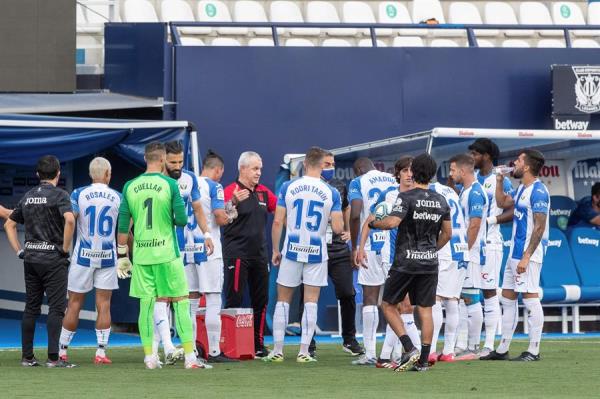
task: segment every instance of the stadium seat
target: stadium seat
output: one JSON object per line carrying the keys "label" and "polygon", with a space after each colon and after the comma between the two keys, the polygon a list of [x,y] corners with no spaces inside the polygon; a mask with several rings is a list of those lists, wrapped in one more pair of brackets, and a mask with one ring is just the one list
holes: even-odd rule
{"label": "stadium seat", "polygon": [[395,37],[392,44],[393,47],[424,47],[424,42],[422,38],[417,36],[398,36],[400,37]]}
{"label": "stadium seat", "polygon": [[285,46],[288,47],[313,47],[315,46],[313,42],[307,39],[301,38],[291,38],[287,40],[286,39]]}
{"label": "stadium seat", "polygon": [[[268,22],[267,16],[263,7],[260,2],[249,0],[240,0],[235,2],[234,9],[234,22]],[[256,28],[249,28],[249,31],[254,33],[256,35],[272,35],[272,30],[267,27],[260,27]]]}
{"label": "stadium seat", "polygon": [[583,38],[581,39],[576,39],[571,42],[571,46],[574,48],[600,48],[600,45],[596,40],[587,38]]}
{"label": "stadium seat", "polygon": [[567,228],[568,220],[572,212],[576,207],[576,203],[571,197],[555,195],[550,197],[550,216],[549,223],[550,227],[555,227],[560,229],[564,232]]}
{"label": "stadium seat", "polygon": [[[360,1],[347,1],[343,3],[342,11],[342,22],[347,23],[367,23],[372,24],[376,23],[375,17],[371,8],[367,3]],[[370,33],[369,29],[359,29],[359,32],[365,35],[371,34]]]}
{"label": "stadium seat", "polygon": [[565,48],[566,46],[564,41],[563,40],[555,39],[540,39],[537,44],[538,49],[539,48]]}
{"label": "stadium seat", "polygon": [[[379,3],[378,12],[378,23],[401,24],[412,24],[413,22],[408,10],[404,4],[392,1],[390,2],[383,2]],[[409,36],[427,36],[427,29],[400,29],[398,34]],[[377,35],[391,35],[394,31],[391,29],[377,29]]]}
{"label": "stadium seat", "polygon": [[[333,4],[325,1],[309,1],[306,10],[306,21],[312,23],[339,23],[341,22],[336,9]],[[357,33],[357,29],[353,28],[331,28],[327,29],[323,29],[328,35],[337,36],[355,36]]]}
{"label": "stadium seat", "polygon": [[77,2],[76,7],[76,29],[77,33],[99,34],[102,33],[104,27],[104,23],[109,22],[109,5],[103,5],[85,4],[85,7]]}
{"label": "stadium seat", "polygon": [[205,45],[204,41],[199,38],[193,37],[180,37],[182,45],[191,46],[205,46]]}
{"label": "stadium seat", "polygon": [[507,39],[502,42],[502,47],[505,48],[527,48],[531,47],[529,43],[527,41],[520,39]]}
{"label": "stadium seat", "polygon": [[[555,24],[560,25],[584,25],[586,24],[581,10],[577,4],[572,2],[553,2],[551,8],[552,18]],[[598,31],[582,30],[572,30],[571,32],[576,36],[599,36]]]}
{"label": "stadium seat", "polygon": [[121,7],[122,18],[123,22],[159,22],[155,9],[151,2],[147,0],[125,0]]}
{"label": "stadium seat", "polygon": [[[486,3],[484,10],[484,23],[489,24],[498,24],[517,25],[518,23],[517,18],[513,9],[510,4],[503,2],[496,1]],[[530,36],[535,32],[532,30],[515,30],[508,30],[504,31],[504,34],[509,37]]]}
{"label": "stadium seat", "polygon": [[274,42],[272,38],[250,38],[248,42],[248,46],[261,47],[272,47],[274,46]]}
{"label": "stadium seat", "polygon": [[[359,40],[358,45],[358,47],[373,47],[372,42],[373,41],[369,38],[365,39],[363,39]],[[377,47],[388,47],[387,44],[383,41],[379,39],[377,39]]]}
{"label": "stadium seat", "polygon": [[496,47],[494,43],[490,40],[484,39],[477,39],[477,41],[478,47],[487,48],[489,48]]}
{"label": "stadium seat", "polygon": [[430,47],[465,47],[454,40],[450,39],[440,38],[438,39],[433,39],[430,44]]}
{"label": "stadium seat", "polygon": [[581,283],[572,257],[568,240],[564,233],[558,228],[550,228],[549,237],[540,278],[543,291],[543,296],[542,300],[544,303],[557,302],[576,302],[580,300],[581,292],[580,287]]}
{"label": "stadium seat", "polygon": [[[95,4],[92,2],[88,3],[90,4],[86,4],[87,9],[86,12],[87,24],[98,27],[102,29],[105,23],[110,21],[110,6],[107,4]],[[117,16],[113,14],[113,21],[110,22],[116,22]]]}
{"label": "stadium seat", "polygon": [[[444,16],[441,4],[439,0],[413,0],[411,4],[412,6],[412,20],[416,23],[432,18],[434,18],[441,24],[445,24],[446,20]],[[459,29],[445,30],[435,29],[431,31],[434,36],[457,37],[461,37],[466,35],[464,30]]]}
{"label": "stadium seat", "polygon": [[[226,5],[222,2],[218,0],[200,0],[197,5],[197,20],[204,22],[232,22],[231,15]],[[248,34],[248,29],[244,27],[220,27],[215,29],[219,34],[226,35],[233,35],[242,36]]]}
{"label": "stadium seat", "polygon": [[[449,12],[449,23],[456,24],[483,24],[482,19],[477,8],[473,3],[465,2],[455,2],[450,5]],[[498,30],[477,29],[475,33],[477,37],[484,36],[497,36],[499,32]]]}
{"label": "stadium seat", "polygon": [[[279,0],[277,1],[273,1],[270,6],[270,21],[275,22],[304,23],[304,19],[300,10],[296,2],[291,1]],[[289,32],[291,35],[314,36],[320,36],[320,28],[289,28]],[[288,30],[288,28],[278,28],[278,34],[285,34]]]}
{"label": "stadium seat", "polygon": [[89,26],[85,10],[82,5],[76,3],[76,33],[88,33],[92,34],[96,33],[100,33],[101,29],[92,27]]}
{"label": "stadium seat", "polygon": [[[587,21],[587,25],[600,25],[600,3],[596,2],[588,2]],[[600,36],[600,32],[596,30],[589,30],[584,33],[581,33],[585,31],[577,31],[579,36],[587,35],[594,36]]]}
{"label": "stadium seat", "polygon": [[241,46],[241,44],[237,39],[228,37],[217,37],[212,40],[211,45],[212,46]]}
{"label": "stadium seat", "polygon": [[[162,21],[167,22],[173,21],[190,22],[195,22],[195,18],[191,6],[184,0],[163,0],[160,5],[160,16]],[[182,27],[178,29],[180,33],[186,35],[209,35],[212,31],[212,27]]]}
{"label": "stadium seat", "polygon": [[569,231],[569,240],[572,251],[573,260],[581,281],[581,301],[600,301],[600,269],[598,259],[600,252],[600,231],[595,229],[584,227],[575,227]]}
{"label": "stadium seat", "polygon": [[351,43],[348,41],[344,39],[334,38],[330,38],[323,40],[323,41],[321,45],[323,47],[352,47]]}
{"label": "stadium seat", "polygon": [[[534,25],[552,25],[554,24],[547,7],[543,3],[531,1],[527,1],[519,3],[519,21],[521,24]],[[540,36],[549,37],[563,36],[562,30],[543,30],[538,32]]]}

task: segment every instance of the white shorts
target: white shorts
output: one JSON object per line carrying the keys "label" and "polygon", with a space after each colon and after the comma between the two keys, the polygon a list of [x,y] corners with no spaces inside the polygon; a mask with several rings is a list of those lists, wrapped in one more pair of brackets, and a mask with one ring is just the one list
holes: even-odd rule
{"label": "white shorts", "polygon": [[358,272],[358,282],[360,285],[371,286],[380,286],[384,284],[390,267],[385,267],[381,256],[374,251],[366,251],[368,268],[361,267]]}
{"label": "white shorts", "polygon": [[185,265],[185,269],[189,290],[190,292],[209,293],[221,293],[224,280],[223,261],[221,257],[197,264],[189,264]]}
{"label": "white shorts", "polygon": [[69,268],[68,281],[68,290],[77,293],[85,293],[90,292],[93,288],[107,290],[115,290],[119,288],[116,267],[96,268],[82,266],[76,263],[72,263]]}
{"label": "white shorts", "polygon": [[480,264],[469,260],[462,287],[465,288],[475,288],[480,289],[482,284],[481,283],[481,272],[482,268]]}
{"label": "white shorts", "polygon": [[501,246],[497,248],[492,247],[493,244],[489,244],[486,248],[486,260],[485,264],[481,266],[481,288],[485,290],[496,290],[499,286],[499,280],[503,257],[503,251]]}
{"label": "white shorts", "polygon": [[327,261],[313,264],[293,261],[283,257],[280,264],[277,280],[277,284],[288,287],[296,287],[303,283],[307,285],[320,287],[328,285],[327,279],[328,277]]}
{"label": "white shorts", "polygon": [[459,264],[457,261],[447,260],[440,260],[439,264],[438,281],[436,295],[445,298],[460,298],[460,295],[466,275],[467,269],[463,267],[459,269]]}
{"label": "white shorts", "polygon": [[530,261],[527,267],[526,272],[522,274],[518,274],[516,270],[519,260],[513,259],[508,259],[504,273],[502,288],[512,290],[516,292],[527,293],[541,293],[540,284],[540,276],[542,264],[540,263]]}

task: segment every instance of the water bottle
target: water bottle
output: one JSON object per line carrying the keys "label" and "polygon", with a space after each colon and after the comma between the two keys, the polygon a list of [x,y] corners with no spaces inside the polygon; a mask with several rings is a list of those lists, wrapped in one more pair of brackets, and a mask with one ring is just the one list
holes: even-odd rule
{"label": "water bottle", "polygon": [[501,165],[496,167],[495,166],[492,170],[492,173],[497,174],[506,175],[511,173],[514,169],[514,167],[512,167],[505,165]]}

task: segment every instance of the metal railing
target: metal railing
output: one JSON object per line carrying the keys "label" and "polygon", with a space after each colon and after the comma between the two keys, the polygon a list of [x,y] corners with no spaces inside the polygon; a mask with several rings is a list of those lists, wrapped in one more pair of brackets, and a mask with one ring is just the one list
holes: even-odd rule
{"label": "metal railing", "polygon": [[227,27],[250,28],[271,28],[274,46],[280,46],[278,28],[312,28],[329,29],[333,28],[340,29],[346,28],[351,29],[369,30],[369,34],[373,47],[377,47],[377,29],[412,29],[421,30],[425,29],[442,30],[462,30],[466,31],[469,47],[479,47],[477,41],[475,30],[514,30],[557,31],[562,31],[566,47],[570,49],[571,45],[570,31],[600,30],[600,25],[503,25],[481,24],[394,24],[342,23],[288,23],[282,22],[278,23],[268,22],[180,22],[174,21],[169,23],[171,30],[172,40],[175,45],[181,45],[181,39],[178,28],[187,27],[209,27],[216,28]]}

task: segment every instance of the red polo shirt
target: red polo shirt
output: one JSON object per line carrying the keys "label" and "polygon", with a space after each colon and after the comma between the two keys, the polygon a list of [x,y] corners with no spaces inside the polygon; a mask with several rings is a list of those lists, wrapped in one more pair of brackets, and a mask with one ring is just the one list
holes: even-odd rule
{"label": "red polo shirt", "polygon": [[266,233],[265,231],[268,213],[273,213],[276,208],[277,198],[268,188],[263,185],[259,184],[252,190],[242,184],[239,180],[225,187],[224,192],[225,201],[230,201],[236,188],[249,190],[251,194],[247,199],[237,204],[238,217],[231,223],[224,227],[223,236],[223,254],[224,258],[258,259],[268,262]]}

